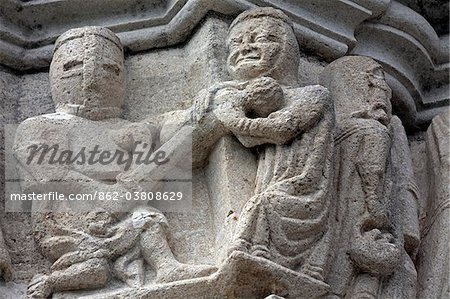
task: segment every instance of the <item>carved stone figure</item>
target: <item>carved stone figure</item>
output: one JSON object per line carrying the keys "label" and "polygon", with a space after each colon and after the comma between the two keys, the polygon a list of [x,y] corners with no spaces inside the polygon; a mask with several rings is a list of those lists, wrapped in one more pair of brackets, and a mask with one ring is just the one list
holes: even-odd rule
{"label": "carved stone figure", "polygon": [[[58,145],[57,151],[65,152],[71,160],[70,152],[79,153],[85,149],[103,148],[113,153],[119,151],[133,154],[133,144],[153,144],[152,126],[147,123],[132,123],[119,117],[125,94],[125,77],[122,46],[118,38],[108,29],[97,27],[85,27],[68,31],[57,39],[50,71],[52,94],[57,113],[27,119],[18,127],[15,143],[15,154],[19,162],[19,169],[23,193],[33,193],[58,192],[65,195],[81,193],[88,194],[105,191],[112,192],[122,195],[139,187],[143,177],[133,178],[135,168],[127,171],[125,163],[83,163],[58,163],[29,161],[30,145]],[[49,275],[36,275],[28,287],[28,296],[32,298],[46,298],[53,293],[61,291],[91,289],[104,287],[115,277],[131,286],[141,286],[146,282],[166,282],[208,275],[215,271],[214,267],[206,265],[193,266],[180,263],[173,254],[166,239],[167,221],[161,212],[148,206],[136,207],[125,207],[124,201],[96,201],[95,205],[68,201],[55,203],[49,200],[33,202],[32,210],[35,239],[43,254],[52,264]],[[152,268],[154,280],[146,278],[144,262]],[[125,212],[133,209],[131,215]]]}
{"label": "carved stone figure", "polygon": [[336,191],[338,195],[338,206],[335,225],[339,228],[339,237],[335,242],[336,254],[335,264],[329,279],[333,294],[341,298],[415,298],[415,289],[416,273],[412,261],[419,243],[417,202],[418,195],[413,178],[411,159],[406,135],[400,120],[391,114],[391,90],[385,81],[382,67],[370,58],[349,56],[336,60],[323,70],[322,83],[330,89],[335,104],[337,124],[337,130],[335,139],[336,151],[336,171],[340,174],[336,179]]}
{"label": "carved stone figure", "polygon": [[[18,127],[14,148],[23,193],[91,194],[102,191],[124,195],[128,192],[157,190],[165,174],[187,169],[193,172],[192,181],[201,195],[194,199],[205,206],[207,218],[175,221],[179,228],[189,223],[183,234],[198,234],[211,229],[207,258],[195,263],[188,258],[197,254],[185,254],[186,248],[194,250],[206,244],[189,244],[189,237],[171,236],[169,224],[171,217],[196,218],[196,208],[175,216],[138,201],[106,200],[93,203],[70,201],[32,201],[33,236],[41,252],[51,264],[50,268],[35,276],[28,286],[28,298],[116,297],[136,298],[415,298],[417,276],[413,261],[419,246],[418,200],[408,143],[402,123],[392,112],[390,100],[392,92],[385,80],[381,66],[370,58],[351,56],[340,58],[324,68],[320,85],[300,86],[298,77],[301,53],[290,19],[282,11],[272,8],[256,8],[241,13],[230,25],[226,41],[228,50],[227,67],[231,80],[215,84],[199,92],[188,109],[172,111],[135,123],[120,117],[125,95],[125,70],[122,44],[114,33],[102,27],[87,27],[71,30],[60,36],[56,42],[50,73],[52,95],[57,112],[27,119]],[[113,153],[120,152],[133,157],[138,149],[148,145],[169,153],[172,164],[160,167],[116,162],[104,163],[80,162],[72,154],[97,148]],[[0,275],[8,276],[9,260],[3,256],[0,230]],[[429,208],[440,213],[446,209],[445,190],[437,189],[440,204]],[[41,146],[57,144],[57,148],[43,148],[32,161],[29,155]],[[440,130],[448,124],[437,118],[431,130]],[[58,161],[38,161],[43,151]],[[430,137],[429,146],[439,143]]]}
{"label": "carved stone figure", "polygon": [[240,212],[236,210],[237,227],[228,249],[228,259],[219,272],[225,272],[229,263],[241,263],[244,268],[238,271],[243,275],[251,270],[251,266],[243,266],[249,263],[263,264],[268,263],[269,267],[280,267],[278,271],[298,271],[302,277],[304,294],[309,292],[319,294],[326,292],[327,286],[323,281],[329,262],[332,230],[328,225],[328,218],[332,205],[332,168],[334,113],[328,90],[321,85],[298,87],[299,46],[293,32],[289,18],[280,11],[272,8],[258,8],[241,13],[231,25],[227,41],[229,52],[227,63],[229,72],[235,81],[224,82],[200,92],[191,109],[171,112],[160,117],[162,139],[174,133],[163,128],[166,122],[174,130],[190,123],[193,127],[193,155],[194,165],[200,167],[205,165],[209,154],[221,137],[232,135],[249,151],[257,151],[258,166],[256,174],[256,187],[251,198],[243,198],[244,206]]}
{"label": "carved stone figure", "polygon": [[255,195],[247,201],[240,216],[233,246],[230,250],[244,251],[252,255],[263,257],[291,269],[298,270],[322,282],[327,260],[331,232],[328,226],[328,218],[332,197],[331,193],[332,175],[331,166],[333,146],[332,141],[334,118],[331,100],[326,89],[321,86],[298,87],[297,81],[299,49],[288,18],[282,12],[269,8],[263,8],[249,11],[240,15],[230,26],[228,38],[229,51],[228,66],[231,76],[241,84],[248,82],[245,89],[231,88],[221,90],[217,95],[217,100],[223,102],[216,111],[216,115],[244,146],[249,148],[258,147],[258,165]]}

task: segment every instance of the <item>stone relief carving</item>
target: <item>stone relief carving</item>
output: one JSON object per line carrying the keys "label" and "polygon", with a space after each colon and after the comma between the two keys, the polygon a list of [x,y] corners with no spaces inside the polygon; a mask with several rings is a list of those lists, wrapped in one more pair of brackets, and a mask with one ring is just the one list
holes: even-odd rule
{"label": "stone relief carving", "polygon": [[328,285],[323,281],[329,260],[332,232],[328,225],[328,217],[332,204],[332,168],[334,113],[327,89],[319,85],[303,87],[298,87],[299,48],[289,20],[282,12],[271,8],[260,8],[245,12],[236,18],[230,27],[227,41],[229,52],[227,63],[229,73],[235,80],[221,83],[201,92],[190,109],[183,111],[174,111],[160,117],[162,142],[171,136],[171,132],[164,130],[164,123],[170,123],[172,129],[191,123],[194,129],[193,138],[193,161],[195,166],[202,167],[206,163],[208,155],[221,137],[232,135],[249,151],[256,149],[258,162],[254,195],[243,199],[245,204],[236,217],[238,223],[228,249],[228,258],[219,270],[219,275],[225,271],[228,265],[233,263],[250,264],[240,272],[252,271],[255,264],[276,267],[289,274],[292,269],[301,276],[289,279],[302,281],[302,285],[312,293],[326,292]]}
{"label": "stone relief carving", "polygon": [[324,68],[321,82],[330,89],[336,109],[337,127],[335,140],[336,152],[335,170],[340,174],[336,178],[336,188],[338,195],[338,211],[336,215],[336,224],[339,228],[335,263],[329,282],[332,286],[332,292],[339,297],[352,298],[415,298],[416,271],[412,262],[419,242],[417,200],[418,196],[417,189],[413,179],[412,164],[406,135],[400,120],[392,115],[390,101],[391,91],[384,78],[383,70],[379,64],[367,57],[348,56],[337,60]]}
{"label": "stone relief carving", "polygon": [[450,126],[449,115],[447,113],[435,117],[426,133],[427,169],[428,182],[431,189],[427,206],[425,207],[427,215],[421,228],[422,244],[418,254],[418,283],[420,287],[418,294],[418,298],[445,298],[450,295],[449,278],[449,253],[448,246],[450,239],[450,234],[448,228],[450,216],[450,191],[449,187],[450,163],[450,145],[449,141],[450,131]]}
{"label": "stone relief carving", "polygon": [[258,164],[255,195],[247,201],[240,216],[233,246],[230,250],[244,251],[252,255],[264,257],[288,268],[298,270],[323,282],[323,271],[326,265],[327,249],[329,245],[329,235],[327,222],[329,209],[331,202],[331,185],[332,137],[334,118],[331,100],[327,90],[319,85],[300,88],[297,84],[299,49],[289,21],[285,15],[278,11],[267,8],[252,11],[242,14],[231,24],[228,39],[229,48],[228,67],[232,76],[240,83],[249,82],[242,92],[238,89],[224,90],[217,94],[217,99],[224,102],[217,110],[216,115],[244,146],[249,148],[258,146]]}
{"label": "stone relief carving", "polygon": [[[390,101],[391,93],[380,65],[367,57],[344,57],[325,67],[320,85],[298,87],[299,47],[289,18],[281,11],[271,8],[257,8],[240,14],[230,26],[227,41],[229,53],[227,65],[232,81],[222,82],[200,92],[189,109],[169,112],[139,123],[132,123],[119,117],[125,95],[123,55],[119,39],[108,29],[92,27],[70,30],[57,40],[50,70],[52,94],[58,113],[27,119],[18,129],[15,147],[24,192],[43,192],[49,189],[65,192],[113,190],[119,193],[153,188],[151,181],[144,181],[153,171],[142,167],[125,171],[123,165],[107,165],[100,168],[80,166],[28,165],[26,161],[28,146],[51,138],[64,149],[96,144],[130,152],[136,140],[170,150],[181,147],[180,136],[192,129],[192,167],[206,173],[214,153],[223,148],[236,154],[223,163],[238,163],[238,155],[256,161],[255,168],[244,166],[246,173],[252,173],[255,186],[250,195],[243,192],[240,205],[226,216],[235,224],[223,228],[226,238],[214,249],[217,259],[209,265],[192,265],[180,262],[168,243],[169,227],[165,214],[154,208],[137,204],[128,212],[121,212],[120,203],[104,205],[83,213],[65,207],[50,207],[33,203],[33,221],[36,241],[42,252],[52,264],[50,273],[36,275],[28,287],[29,298],[45,298],[58,292],[97,289],[91,297],[110,291],[111,283],[120,296],[171,298],[209,294],[213,297],[270,298],[416,298],[416,271],[413,263],[419,242],[416,189],[406,135],[400,120],[392,114]],[[216,214],[211,216],[219,227],[221,217]],[[166,289],[158,287],[167,282],[176,282]],[[60,183],[61,177],[69,180],[68,184]]]}
{"label": "stone relief carving", "polygon": [[[119,117],[125,93],[125,79],[122,47],[119,40],[110,30],[98,27],[87,27],[68,31],[59,38],[56,44],[50,71],[52,94],[58,112],[28,119],[18,127],[15,143],[15,154],[20,163],[19,170],[22,180],[22,191],[28,193],[34,192],[57,191],[63,194],[101,190],[115,191],[122,194],[138,186],[140,179],[131,177],[142,172],[133,169],[125,173],[123,164],[91,165],[84,163],[73,163],[67,166],[49,163],[27,163],[29,146],[33,144],[44,144],[49,138],[63,150],[78,152],[75,147],[92,148],[96,144],[113,152],[118,148],[130,152],[130,137],[134,143],[138,140],[152,143],[151,125],[147,123],[133,124]],[[136,207],[130,214],[124,213],[123,203],[110,201],[83,213],[82,206],[61,206],[60,203],[50,206],[46,203],[33,202],[32,213],[36,241],[42,252],[52,263],[49,275],[36,275],[28,287],[29,298],[46,298],[53,293],[68,290],[89,289],[103,287],[111,280],[111,273],[131,286],[142,286],[145,280],[143,263],[150,265],[155,272],[154,281],[165,282],[207,275],[215,271],[215,267],[186,265],[177,261],[167,242],[165,228],[168,224],[163,214],[157,210],[148,206]]]}

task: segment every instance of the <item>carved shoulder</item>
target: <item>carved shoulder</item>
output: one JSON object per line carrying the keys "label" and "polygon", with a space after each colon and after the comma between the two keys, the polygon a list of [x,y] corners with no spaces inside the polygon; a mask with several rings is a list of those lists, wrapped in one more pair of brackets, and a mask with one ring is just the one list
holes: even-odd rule
{"label": "carved shoulder", "polygon": [[316,105],[317,104],[322,106],[326,109],[332,108],[332,101],[331,96],[329,91],[326,87],[319,85],[310,85],[308,86],[290,89],[289,92],[294,103],[297,103],[303,105],[309,103],[312,105]]}
{"label": "carved shoulder", "polygon": [[310,86],[288,89],[284,92],[287,96],[288,104],[286,108],[292,112],[299,117],[313,117],[313,115],[318,114],[317,116],[324,116],[322,115],[333,113],[333,105],[331,97],[329,90],[325,87],[320,85],[310,85]]}
{"label": "carved shoulder", "polygon": [[53,113],[29,118],[22,122],[18,127],[16,132],[15,141],[16,145],[24,142],[31,141],[37,142],[42,141],[54,141],[58,139],[58,136],[65,136],[69,128],[69,124],[73,123],[75,116],[63,113]]}

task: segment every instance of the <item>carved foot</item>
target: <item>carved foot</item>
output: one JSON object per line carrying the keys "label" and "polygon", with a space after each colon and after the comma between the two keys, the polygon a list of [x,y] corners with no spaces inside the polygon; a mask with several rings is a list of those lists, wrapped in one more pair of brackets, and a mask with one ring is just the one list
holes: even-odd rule
{"label": "carved foot", "polygon": [[38,299],[44,299],[49,298],[52,292],[52,289],[50,284],[48,280],[48,276],[39,274],[34,276],[29,285],[27,289],[27,298]]}
{"label": "carved foot", "polygon": [[157,283],[165,283],[195,278],[208,276],[217,271],[216,267],[208,265],[192,265],[186,264],[179,263],[172,265],[158,271],[157,276]]}
{"label": "carved foot", "polygon": [[303,265],[300,271],[301,272],[306,275],[320,281],[324,281],[323,273],[323,269],[321,267],[310,265],[312,264],[306,263],[307,264]]}

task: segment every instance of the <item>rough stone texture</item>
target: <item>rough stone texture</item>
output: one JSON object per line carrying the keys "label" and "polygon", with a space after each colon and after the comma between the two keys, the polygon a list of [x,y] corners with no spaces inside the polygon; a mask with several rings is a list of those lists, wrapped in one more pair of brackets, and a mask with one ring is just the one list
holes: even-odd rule
{"label": "rough stone texture", "polygon": [[426,132],[420,131],[415,134],[408,136],[408,139],[411,151],[414,173],[420,195],[419,198],[419,217],[422,226],[422,222],[426,217],[426,208],[428,196],[430,189],[428,172],[427,167],[427,159],[423,157],[427,157],[426,148],[426,144],[425,140]]}
{"label": "rough stone texture", "polygon": [[[2,70],[0,72],[0,86],[1,94],[0,92],[1,109],[2,113],[0,122],[3,124],[16,122],[16,96],[11,86],[16,85],[17,77]],[[10,255],[1,229],[6,227],[4,212],[4,191],[0,196],[1,207],[0,216],[1,214],[0,231],[0,276],[4,277],[7,280],[11,280],[12,276],[12,267]],[[2,187],[1,189],[4,190],[5,178],[4,137],[4,130],[3,126],[0,130],[0,138],[1,142],[0,153],[0,183]]]}
{"label": "rough stone texture", "polygon": [[184,47],[171,48],[135,55],[126,60],[126,66],[129,80],[127,86],[128,91],[124,117],[133,121],[139,120],[151,116],[155,116],[171,110],[184,109],[190,106],[198,91],[228,78],[224,67],[226,55],[225,47],[220,46],[225,39],[228,25],[225,21],[217,18],[208,18]]}
{"label": "rough stone texture", "polygon": [[[129,52],[123,65],[119,42],[110,31],[99,28],[93,30],[109,40],[108,44],[78,28],[59,40],[51,73],[54,105],[50,93],[49,74],[43,70],[19,75],[0,70],[2,123],[23,122],[17,140],[18,157],[26,142],[48,140],[80,145],[92,142],[128,149],[131,141],[151,139],[169,152],[184,154],[173,149],[186,145],[181,137],[193,127],[192,212],[163,212],[149,208],[133,209],[117,218],[102,210],[83,215],[58,215],[45,219],[22,213],[1,213],[0,266],[7,269],[11,260],[13,282],[0,282],[0,297],[13,298],[23,295],[28,282],[30,295],[40,298],[54,291],[54,298],[115,298],[119,297],[166,298],[345,298],[435,298],[448,296],[448,239],[448,226],[448,156],[442,148],[448,148],[448,121],[437,117],[427,135],[416,130],[446,105],[448,49],[420,16],[394,1],[346,2],[319,3],[287,1],[279,4],[292,19],[301,52],[294,48],[297,43],[285,23],[291,23],[282,13],[263,9],[240,15],[227,36],[231,19],[210,15],[195,27],[209,9],[232,17],[254,4],[250,1],[152,1],[154,7],[148,22],[128,24],[97,23],[113,27]],[[118,176],[119,169],[81,169],[79,173],[88,174],[94,189],[140,190],[144,177],[156,174],[142,167]],[[63,25],[51,20],[44,31],[27,28],[34,40],[22,41],[28,48],[17,62],[22,65],[46,66],[49,62],[51,43],[72,20]],[[82,247],[62,253],[60,245],[74,235],[52,235],[48,222],[58,222],[84,236],[74,242]],[[43,167],[36,174],[42,178],[60,177],[61,169]],[[28,15],[36,4],[51,10],[53,3],[31,1],[25,9]],[[325,66],[348,51],[378,59],[347,57]],[[144,18],[145,7],[136,8],[131,0],[128,5]],[[113,6],[126,15],[127,8],[117,0]],[[408,142],[403,125],[416,132]],[[127,88],[121,88],[124,68],[128,73]],[[330,11],[343,16],[341,24],[329,16]],[[392,111],[403,120],[391,115],[388,90],[392,89]],[[105,187],[98,181],[105,178],[116,182]],[[159,28],[152,18],[165,14]],[[72,75],[63,80],[65,72],[82,73],[83,78]],[[335,106],[337,122],[335,129],[331,102]],[[121,119],[117,111],[125,95]],[[320,76],[331,93],[318,84]],[[332,164],[333,134],[336,158]],[[87,49],[70,54],[71,44],[76,49]],[[0,44],[0,57],[8,58]],[[114,22],[126,19],[120,12]],[[76,190],[90,189],[76,183]],[[155,47],[164,49],[135,53]],[[38,40],[48,33],[48,40]],[[115,268],[109,273],[107,263]],[[80,14],[79,23],[86,26]],[[6,270],[2,278],[10,278]],[[12,32],[22,32],[18,26]]]}
{"label": "rough stone texture", "polygon": [[[127,97],[124,109],[123,117],[135,121],[170,110],[189,106],[197,92],[213,83],[229,78],[225,69],[226,51],[223,45],[228,27],[227,22],[217,18],[208,18],[191,40],[185,46],[130,56],[126,59],[127,77]],[[191,220],[192,216],[173,213],[167,213],[168,221],[172,224],[173,230],[170,241],[174,251],[181,261],[187,262],[191,261],[202,263],[214,260],[212,249],[215,241],[211,234],[209,216],[201,216],[210,214],[209,206],[203,204],[208,197],[204,193],[203,173],[199,179],[194,181],[194,191],[199,197],[198,213],[199,223],[209,223],[199,231]],[[4,123],[18,123],[30,117],[54,112],[54,105],[51,99],[50,86],[47,71],[33,74],[26,74],[20,77],[8,74],[8,89],[2,89],[14,103],[6,112],[10,117]],[[8,213],[4,219],[4,227],[12,227],[5,236],[6,242],[14,248],[31,248],[26,250],[12,249],[12,257],[15,270],[15,281],[27,281],[41,269],[48,269],[49,265],[35,249],[33,239],[29,237],[31,230],[29,213]],[[315,84],[323,64],[313,57],[301,56],[299,72],[301,85]],[[37,256],[29,256],[28,251],[34,252]],[[199,249],[192,244],[204,244]],[[1,101],[6,105],[9,101]],[[159,76],[161,80],[155,80]]]}
{"label": "rough stone texture", "polygon": [[430,190],[428,194],[427,204],[425,208],[426,217],[423,222],[421,230],[422,240],[421,247],[418,256],[418,282],[419,286],[418,293],[419,298],[446,298],[450,295],[449,282],[449,250],[448,245],[450,241],[449,225],[450,217],[450,197],[449,182],[450,160],[450,147],[449,138],[450,134],[449,113],[434,118],[426,136],[427,166]]}
{"label": "rough stone texture", "polygon": [[[272,5],[285,11],[293,20],[295,33],[301,46],[308,52],[321,57],[329,62],[350,53],[369,56],[380,62],[388,74],[388,81],[394,91],[393,106],[408,130],[420,125],[424,130],[433,117],[441,112],[449,100],[448,85],[449,77],[448,30],[442,29],[445,25],[439,20],[448,19],[448,10],[442,0],[417,1],[411,0],[394,1],[382,0],[346,1],[334,0],[319,2],[315,0],[300,1],[292,0],[283,1],[237,0],[181,0],[161,1],[115,0],[111,3],[100,0],[89,1],[80,12],[77,8],[78,2],[70,0],[54,1],[49,0],[35,1],[1,0],[0,56],[3,64],[19,70],[30,69],[40,69],[48,67],[51,59],[52,45],[58,36],[68,29],[93,24],[108,27],[119,35],[128,52],[135,53],[151,49],[168,47],[185,42],[205,17],[212,12],[232,18],[244,10],[260,5]],[[415,60],[414,66],[408,63]]]}
{"label": "rough stone texture", "polygon": [[334,294],[340,297],[399,298],[416,298],[416,272],[414,268],[413,259],[419,243],[418,210],[417,205],[418,197],[406,135],[399,119],[391,114],[391,90],[385,81],[381,66],[370,58],[349,56],[337,60],[326,67],[323,73],[322,83],[330,89],[335,104],[337,123],[335,142],[337,155],[335,168],[338,174],[336,178],[337,201],[338,207],[334,226],[338,227],[338,236],[336,240],[335,263],[329,279]]}
{"label": "rough stone texture", "polygon": [[[134,124],[119,118],[125,94],[125,81],[123,56],[120,42],[111,31],[98,27],[87,27],[69,31],[58,39],[50,71],[51,90],[57,113],[29,118],[20,125],[16,133],[14,152],[17,159],[22,191],[26,193],[39,193],[51,189],[64,194],[104,190],[115,191],[120,194],[139,189],[139,167],[128,172],[121,165],[114,164],[99,168],[87,166],[82,163],[75,163],[70,166],[54,166],[50,163],[41,165],[27,162],[28,145],[45,143],[49,138],[63,150],[72,150],[91,145],[94,140],[102,149],[119,148],[130,151],[127,137],[152,144],[150,127],[148,123]],[[156,274],[153,280],[161,283],[208,275],[215,267],[201,265],[191,266],[179,262],[173,254],[167,241],[166,230],[162,228],[169,223],[157,209],[141,207],[124,218],[120,202],[108,201],[96,207],[33,202],[32,207],[33,234],[40,251],[52,264],[49,275],[37,274],[29,284],[28,295],[32,298],[45,298],[58,291],[96,288],[105,286],[111,278],[108,263],[114,263],[114,275],[129,286],[142,286],[146,278],[143,258]],[[188,135],[174,136],[175,145],[184,148],[185,144],[175,142]],[[171,141],[162,146],[170,153]],[[104,180],[113,180],[116,184],[106,184]],[[176,158],[172,155],[172,164]]]}
{"label": "rough stone texture", "polygon": [[[2,111],[1,118],[2,129],[0,130],[3,140],[3,125],[15,124],[29,117],[53,111],[53,104],[47,105],[51,100],[48,85],[48,73],[42,73],[32,74],[21,77],[5,72],[0,73],[2,74],[2,95],[1,99]],[[37,250],[31,235],[31,221],[29,213],[5,213],[4,200],[5,193],[0,194],[1,202],[1,222],[4,229],[3,236],[5,245],[8,249],[11,262],[13,266],[12,280],[18,282],[25,283],[37,272],[48,268],[48,264]],[[11,297],[18,290],[24,294],[26,284],[5,284],[5,292],[11,292]],[[5,175],[4,164],[4,143],[2,140],[0,157],[1,165],[1,178],[2,190],[4,190]]]}
{"label": "rough stone texture", "polygon": [[19,83],[19,93],[17,97],[18,101],[17,114],[17,119],[18,123],[30,117],[55,112],[54,104],[51,98],[50,86],[47,72],[41,72],[39,73],[26,75],[22,77]]}

